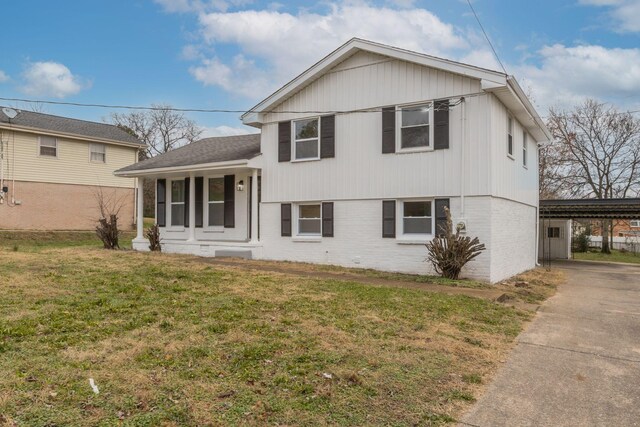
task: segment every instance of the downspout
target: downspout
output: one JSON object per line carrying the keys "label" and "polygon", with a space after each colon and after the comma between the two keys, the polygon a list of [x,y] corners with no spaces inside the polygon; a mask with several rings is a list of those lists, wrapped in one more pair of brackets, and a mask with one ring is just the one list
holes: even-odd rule
{"label": "downspout", "polygon": [[[540,229],[540,198],[539,183],[538,188],[538,200],[536,208],[536,225],[535,248],[535,252],[534,257],[536,267],[540,267],[539,258],[539,251]],[[540,154],[540,145],[536,143],[536,168],[539,176]]]}
{"label": "downspout", "polygon": [[466,136],[467,138],[466,125],[467,127],[466,118],[466,104],[465,99],[463,96],[461,99],[461,119],[462,123],[461,136],[461,156],[460,154],[461,162],[461,173],[460,190],[461,208],[460,213],[461,219],[465,220],[465,181],[466,177],[465,164],[465,150],[467,145]]}

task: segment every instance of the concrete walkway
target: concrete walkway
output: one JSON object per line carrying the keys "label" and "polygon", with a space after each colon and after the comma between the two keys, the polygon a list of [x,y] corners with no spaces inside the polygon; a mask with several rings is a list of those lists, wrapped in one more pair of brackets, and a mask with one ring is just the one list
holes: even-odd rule
{"label": "concrete walkway", "polygon": [[554,265],[566,271],[568,283],[560,287],[558,293],[541,307],[538,316],[518,338],[518,344],[483,396],[462,419],[461,426],[640,426],[640,266],[586,262],[565,262]]}

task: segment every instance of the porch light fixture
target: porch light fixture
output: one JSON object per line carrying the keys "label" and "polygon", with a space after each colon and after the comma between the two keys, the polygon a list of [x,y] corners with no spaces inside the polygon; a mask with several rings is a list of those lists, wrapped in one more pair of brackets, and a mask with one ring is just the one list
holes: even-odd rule
{"label": "porch light fixture", "polygon": [[242,192],[244,189],[244,182],[245,181],[241,180],[237,183],[237,191]]}

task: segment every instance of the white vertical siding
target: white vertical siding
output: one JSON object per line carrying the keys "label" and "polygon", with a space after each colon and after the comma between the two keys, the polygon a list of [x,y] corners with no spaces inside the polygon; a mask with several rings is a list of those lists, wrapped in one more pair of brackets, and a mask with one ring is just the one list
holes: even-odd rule
{"label": "white vertical siding", "polygon": [[[381,154],[381,139],[382,113],[378,110],[381,106],[402,104],[478,92],[480,88],[480,81],[397,60],[382,60],[380,56],[361,53],[348,59],[334,71],[324,75],[274,109],[281,112],[267,115],[267,123],[262,126],[262,151],[264,158],[263,201],[364,199],[377,198],[460,195],[461,189],[460,172],[464,156],[466,168],[464,190],[468,195],[488,195],[490,190],[488,163],[488,95],[473,96],[466,98],[467,120],[467,142],[462,141],[462,106],[454,106],[450,112],[450,149],[429,152]],[[278,163],[277,153],[278,121],[313,116],[313,114],[291,113],[291,111],[345,111],[377,107],[375,112],[354,112],[336,115],[336,158],[315,161]]]}
{"label": "white vertical siding", "polygon": [[522,151],[523,139],[523,126],[513,117],[513,157],[507,156],[507,130],[509,113],[507,109],[495,96],[491,95],[488,100],[490,107],[490,126],[491,134],[490,138],[492,151],[491,162],[492,186],[491,191],[492,195],[532,205],[537,207],[539,198],[538,187],[538,150],[534,139],[530,135],[528,139],[528,159],[527,166],[523,167],[523,155]]}

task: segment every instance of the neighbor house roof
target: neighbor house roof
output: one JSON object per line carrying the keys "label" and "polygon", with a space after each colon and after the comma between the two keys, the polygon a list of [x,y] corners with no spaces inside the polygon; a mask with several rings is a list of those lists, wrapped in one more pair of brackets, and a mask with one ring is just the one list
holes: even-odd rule
{"label": "neighbor house roof", "polygon": [[495,94],[530,132],[538,142],[546,141],[551,139],[551,134],[542,120],[514,78],[504,73],[412,51],[357,38],[353,38],[332,52],[241,116],[243,124],[259,127],[264,119],[264,114],[272,109],[320,77],[341,62],[360,51],[365,51],[428,67],[434,68],[480,80],[482,84],[482,89]]}
{"label": "neighbor house roof", "polygon": [[0,109],[0,128],[11,128],[17,130],[31,131],[37,133],[54,134],[84,139],[101,140],[107,142],[113,142],[122,143],[130,145],[145,145],[134,136],[114,125],[70,118],[36,112],[14,109],[18,113],[16,117],[11,119]]}
{"label": "neighbor house roof", "polygon": [[230,136],[206,138],[181,147],[158,156],[131,165],[116,171],[115,175],[126,175],[132,172],[164,170],[186,166],[191,167],[199,165],[206,165],[218,163],[252,159],[260,154],[260,134]]}

